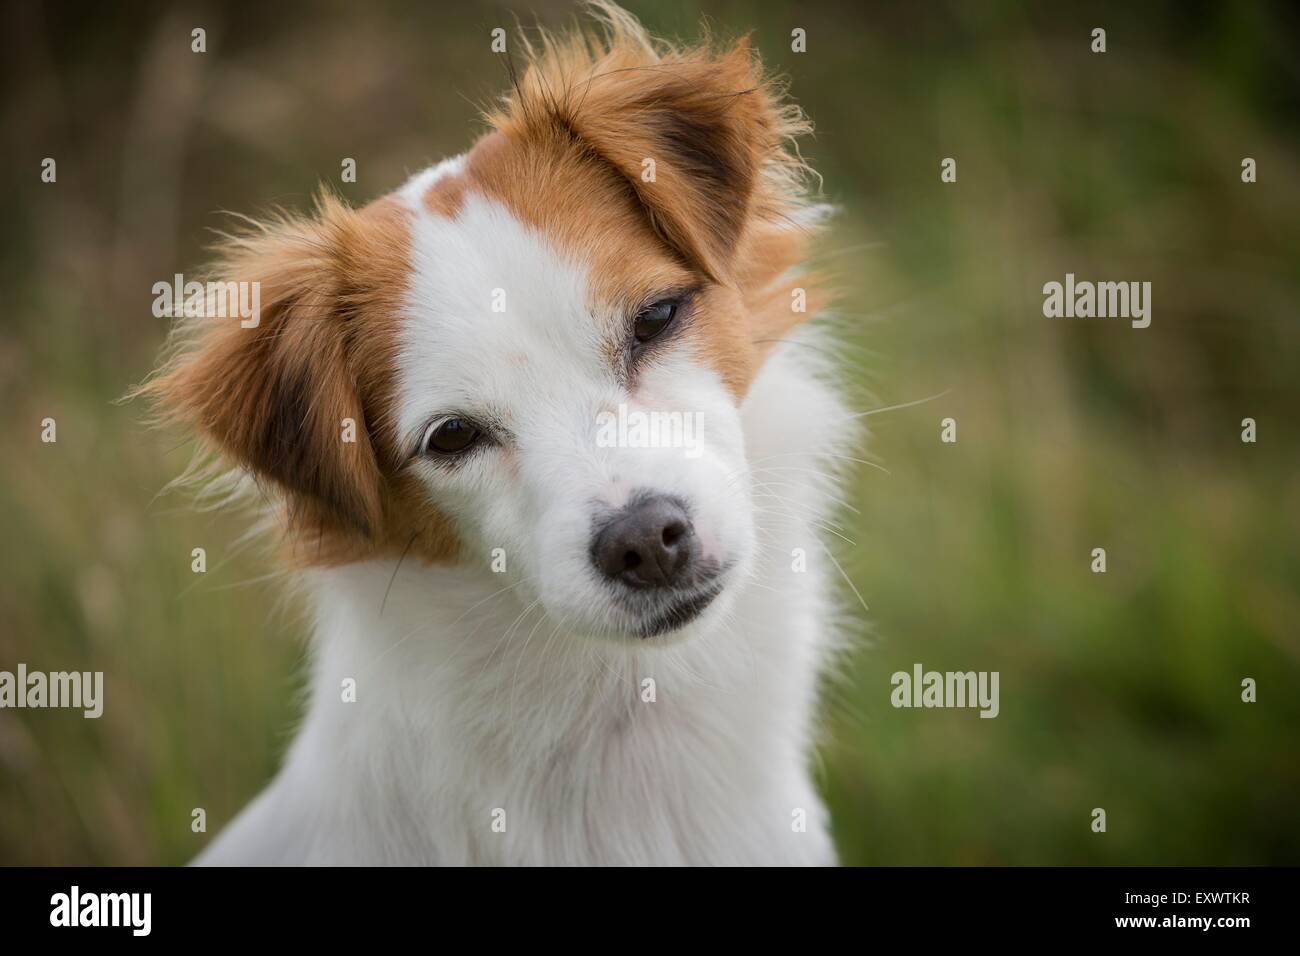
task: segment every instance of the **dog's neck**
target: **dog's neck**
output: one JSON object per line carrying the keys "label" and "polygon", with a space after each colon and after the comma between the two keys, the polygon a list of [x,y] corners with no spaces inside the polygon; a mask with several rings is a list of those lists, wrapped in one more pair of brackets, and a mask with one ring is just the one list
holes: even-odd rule
{"label": "dog's neck", "polygon": [[793,717],[781,709],[781,697],[795,674],[811,673],[812,661],[799,661],[798,635],[789,634],[790,617],[808,597],[771,589],[771,573],[737,585],[731,614],[682,643],[644,648],[570,633],[544,615],[538,602],[517,598],[518,588],[485,573],[378,563],[318,573],[315,577],[316,618],[312,718],[330,726],[332,740],[412,732],[414,754],[428,749],[453,750],[466,764],[544,767],[563,753],[580,760],[579,745],[606,746],[605,738],[671,722],[697,727],[709,726],[731,739]]}

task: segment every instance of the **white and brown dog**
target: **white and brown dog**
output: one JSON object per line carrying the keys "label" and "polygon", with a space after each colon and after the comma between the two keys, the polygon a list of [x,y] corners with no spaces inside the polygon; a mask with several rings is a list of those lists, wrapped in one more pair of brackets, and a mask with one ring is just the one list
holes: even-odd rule
{"label": "white and brown dog", "polygon": [[[267,502],[313,610],[311,705],[279,775],[198,859],[207,864],[831,864],[835,857],[809,767],[818,680],[832,649],[832,560],[814,533],[834,499],[830,465],[851,437],[848,418],[816,360],[826,349],[789,347],[797,325],[825,303],[801,265],[823,209],[805,199],[805,169],[792,144],[807,126],[762,70],[748,45],[676,47],[652,40],[625,11],[599,3],[594,31],[526,44],[527,64],[475,145],[357,211],[325,197],[312,217],[278,219],[229,242],[218,277],[260,284],[261,321],[186,320],[166,365],[141,389],[169,416],[193,427]],[[653,440],[654,423],[690,423],[681,442]]]}

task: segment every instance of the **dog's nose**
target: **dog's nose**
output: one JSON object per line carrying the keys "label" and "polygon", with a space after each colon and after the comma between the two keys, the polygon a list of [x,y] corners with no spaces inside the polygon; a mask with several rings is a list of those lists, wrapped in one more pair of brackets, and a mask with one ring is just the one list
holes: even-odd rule
{"label": "dog's nose", "polygon": [[686,577],[698,551],[693,525],[683,505],[667,495],[637,496],[623,509],[606,522],[595,534],[592,550],[593,561],[608,579],[621,581],[633,587],[650,588],[671,586]]}

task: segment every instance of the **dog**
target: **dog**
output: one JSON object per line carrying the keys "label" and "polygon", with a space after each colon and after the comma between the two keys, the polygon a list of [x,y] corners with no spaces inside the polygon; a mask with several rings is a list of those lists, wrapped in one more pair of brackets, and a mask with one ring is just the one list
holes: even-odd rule
{"label": "dog", "polygon": [[188,318],[178,323],[170,353],[138,392],[200,436],[237,496],[251,488],[312,611],[310,703],[280,772],[194,861],[214,865],[834,865],[827,812],[810,776],[819,684],[841,643],[834,560],[817,531],[837,502],[836,465],[855,436],[834,383],[834,349],[807,319],[828,310],[824,284],[804,265],[827,216],[794,144],[810,128],[744,40],[676,45],[653,39],[628,12],[598,2],[586,27],[525,37],[509,90],[486,115],[488,129],[465,154],[440,162],[360,209],[323,193],[311,214],[283,214],[228,239],[214,274],[223,282],[256,282],[261,304],[257,322]]}

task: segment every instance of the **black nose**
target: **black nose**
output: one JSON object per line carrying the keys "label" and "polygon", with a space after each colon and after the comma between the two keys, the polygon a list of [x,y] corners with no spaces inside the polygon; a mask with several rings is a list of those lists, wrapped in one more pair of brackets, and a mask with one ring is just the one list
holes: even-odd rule
{"label": "black nose", "polygon": [[595,564],[608,578],[641,588],[669,587],[686,577],[698,551],[694,529],[684,506],[672,498],[661,495],[633,497],[631,502],[596,531],[591,553]]}

